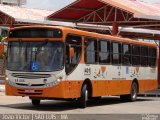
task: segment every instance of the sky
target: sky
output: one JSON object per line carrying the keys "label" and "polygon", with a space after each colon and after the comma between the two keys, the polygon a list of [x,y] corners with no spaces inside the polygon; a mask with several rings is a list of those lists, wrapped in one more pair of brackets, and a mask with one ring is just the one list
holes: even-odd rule
{"label": "sky", "polygon": [[142,1],[151,2],[160,2],[159,0],[144,0]]}
{"label": "sky", "polygon": [[[27,0],[27,5],[26,3],[25,7],[34,8],[46,9],[51,10],[55,10],[55,11],[64,7],[65,6],[66,6],[71,3],[75,1],[76,0]],[[160,0],[144,0],[142,1],[151,2],[160,2]]]}
{"label": "sky", "polygon": [[64,7],[65,6],[75,1],[76,0],[27,0],[27,4],[24,6],[31,8],[37,8],[44,9],[53,10],[57,10]]}

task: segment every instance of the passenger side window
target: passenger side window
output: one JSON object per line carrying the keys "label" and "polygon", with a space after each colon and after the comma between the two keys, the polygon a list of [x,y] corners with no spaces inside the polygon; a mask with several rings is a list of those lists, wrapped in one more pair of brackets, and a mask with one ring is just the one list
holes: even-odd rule
{"label": "passenger side window", "polygon": [[144,66],[148,66],[148,47],[141,47],[141,65]]}
{"label": "passenger side window", "polygon": [[112,64],[121,64],[121,44],[119,43],[112,43]]}
{"label": "passenger side window", "polygon": [[110,52],[110,42],[108,41],[100,40],[99,43],[99,63],[102,64],[110,63],[110,57],[111,59]]}
{"label": "passenger side window", "polygon": [[149,48],[149,66],[154,67],[156,66],[156,60],[157,52],[156,48]]}
{"label": "passenger side window", "polygon": [[122,61],[123,65],[131,65],[131,46],[127,44],[124,44],[123,47],[122,55],[123,53],[122,57]]}
{"label": "passenger side window", "polygon": [[132,64],[133,66],[136,65],[134,66],[140,65],[140,47],[136,45],[133,45],[132,48]]}
{"label": "passenger side window", "polygon": [[97,53],[97,39],[93,38],[85,38],[85,63],[88,64],[96,64],[98,62],[97,55],[98,51]]}

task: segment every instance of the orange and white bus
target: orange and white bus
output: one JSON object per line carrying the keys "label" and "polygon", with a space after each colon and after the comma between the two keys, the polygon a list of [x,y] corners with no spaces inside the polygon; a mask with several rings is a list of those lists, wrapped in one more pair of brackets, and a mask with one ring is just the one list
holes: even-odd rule
{"label": "orange and white bus", "polygon": [[6,95],[15,96],[29,96],[33,105],[40,105],[40,100],[49,99],[77,100],[80,106],[84,108],[89,98],[99,98],[102,96],[118,95],[120,98],[132,101],[136,101],[137,93],[156,89],[158,85],[157,76],[157,48],[156,44],[124,38],[89,32],[66,27],[54,26],[27,26],[10,29],[8,39],[8,49],[6,77]]}

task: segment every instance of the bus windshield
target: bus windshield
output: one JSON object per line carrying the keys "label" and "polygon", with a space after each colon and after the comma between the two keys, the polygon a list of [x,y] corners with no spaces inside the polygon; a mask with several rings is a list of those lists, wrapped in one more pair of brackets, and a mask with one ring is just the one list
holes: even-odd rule
{"label": "bus windshield", "polygon": [[9,42],[8,45],[8,54],[7,65],[7,69],[13,71],[18,71],[31,72],[29,71],[36,72],[48,72],[57,71],[62,69],[64,65],[63,58],[63,42],[53,41],[55,42],[42,41],[44,42],[24,42],[21,41],[17,42]]}

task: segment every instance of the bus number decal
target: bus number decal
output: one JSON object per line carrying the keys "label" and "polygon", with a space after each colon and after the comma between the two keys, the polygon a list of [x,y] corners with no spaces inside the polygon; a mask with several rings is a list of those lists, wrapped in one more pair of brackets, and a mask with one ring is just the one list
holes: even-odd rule
{"label": "bus number decal", "polygon": [[85,68],[84,75],[91,75],[91,68]]}

